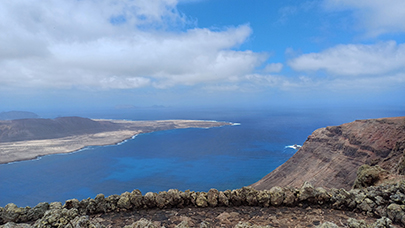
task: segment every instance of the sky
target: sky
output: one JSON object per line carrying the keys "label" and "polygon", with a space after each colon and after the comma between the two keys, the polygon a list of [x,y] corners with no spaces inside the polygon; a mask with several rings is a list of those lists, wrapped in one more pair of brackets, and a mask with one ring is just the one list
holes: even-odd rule
{"label": "sky", "polygon": [[28,0],[2,0],[0,4],[0,111],[37,109],[42,108],[75,108],[144,107],[156,105],[169,106],[234,106],[311,105],[405,105],[405,0],[282,0],[55,0],[34,1]]}

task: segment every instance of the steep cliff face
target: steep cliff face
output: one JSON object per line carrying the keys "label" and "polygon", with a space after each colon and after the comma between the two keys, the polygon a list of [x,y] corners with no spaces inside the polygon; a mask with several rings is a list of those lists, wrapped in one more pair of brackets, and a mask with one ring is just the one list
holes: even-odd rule
{"label": "steep cliff face", "polygon": [[301,148],[285,163],[259,181],[251,185],[257,189],[269,189],[274,186],[301,186],[305,181],[309,181],[315,186],[320,186],[330,188],[341,188],[350,189],[355,181],[357,169],[363,164],[378,165],[393,174],[405,174],[405,117],[397,117],[395,118],[390,118],[367,120],[359,120],[338,126],[322,128],[315,131],[308,138]]}

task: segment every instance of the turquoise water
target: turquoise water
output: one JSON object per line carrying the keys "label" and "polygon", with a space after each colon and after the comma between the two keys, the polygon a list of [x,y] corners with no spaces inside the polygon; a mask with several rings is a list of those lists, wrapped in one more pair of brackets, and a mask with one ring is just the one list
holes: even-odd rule
{"label": "turquoise water", "polygon": [[222,190],[238,188],[254,183],[286,161],[296,152],[292,149],[285,149],[287,145],[302,144],[314,129],[330,125],[336,125],[358,119],[405,115],[403,110],[394,109],[372,112],[368,110],[353,112],[347,112],[343,110],[289,110],[214,110],[195,111],[161,110],[116,110],[93,114],[80,113],[78,115],[93,118],[138,119],[200,119],[226,121],[241,123],[241,126],[228,126],[206,129],[180,129],[142,134],[122,144],[102,147],[90,147],[76,153],[46,156],[36,160],[0,165],[0,207],[12,202],[20,206],[34,206],[40,202],[64,201],[73,198],[81,199],[89,197],[93,198],[99,193],[110,195],[140,189],[143,193],[165,191],[172,188],[182,190],[207,191],[211,188]]}

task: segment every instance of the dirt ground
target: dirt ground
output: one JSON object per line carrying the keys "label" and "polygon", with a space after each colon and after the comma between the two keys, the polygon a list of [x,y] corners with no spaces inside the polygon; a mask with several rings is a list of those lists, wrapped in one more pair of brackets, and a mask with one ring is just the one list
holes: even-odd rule
{"label": "dirt ground", "polygon": [[371,224],[375,222],[377,218],[368,217],[362,214],[352,212],[321,208],[283,207],[271,207],[267,208],[242,206],[240,207],[194,208],[170,209],[154,209],[95,215],[90,218],[99,222],[108,227],[122,227],[133,223],[143,218],[153,221],[156,225],[168,228],[174,227],[185,219],[190,227],[200,227],[201,222],[206,221],[213,227],[223,227],[227,228],[234,227],[239,221],[248,222],[257,225],[268,225],[281,228],[288,227],[315,227],[325,222],[332,222],[341,227],[347,227],[347,222],[348,218],[354,218],[360,220],[365,220],[367,224]]}

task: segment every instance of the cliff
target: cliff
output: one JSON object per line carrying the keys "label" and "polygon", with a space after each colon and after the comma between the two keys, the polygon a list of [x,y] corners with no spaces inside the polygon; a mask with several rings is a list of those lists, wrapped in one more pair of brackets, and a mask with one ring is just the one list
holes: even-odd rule
{"label": "cliff", "polygon": [[305,181],[309,181],[315,186],[320,186],[328,188],[339,188],[350,189],[353,185],[356,178],[356,173],[359,167],[364,164],[377,165],[386,170],[392,175],[405,173],[405,117],[398,117],[394,118],[390,118],[366,120],[358,120],[346,124],[318,129],[311,134],[301,148],[288,161],[260,180],[251,186],[257,189],[269,189],[274,186],[301,186]]}

